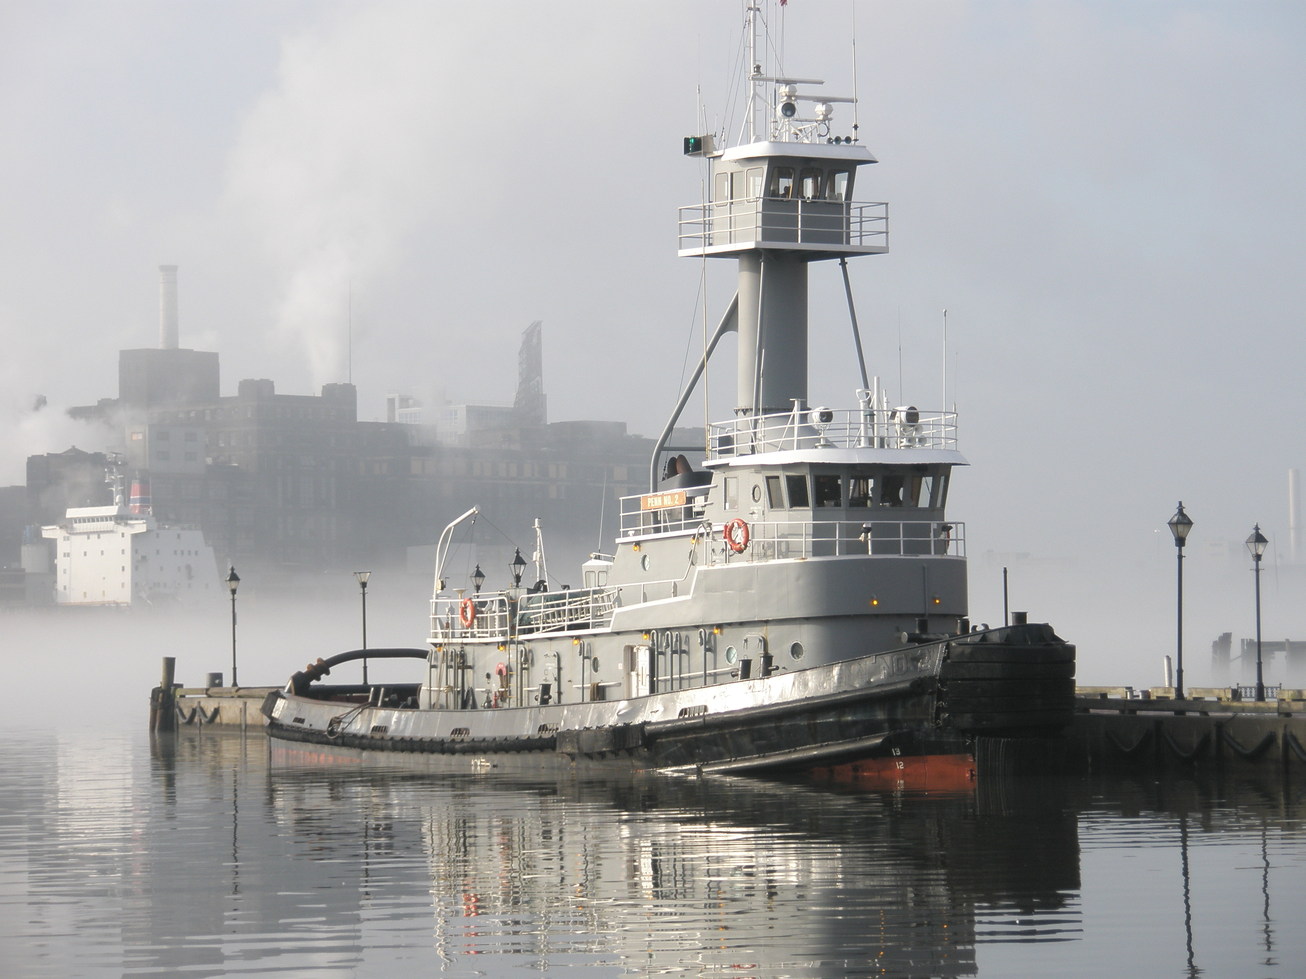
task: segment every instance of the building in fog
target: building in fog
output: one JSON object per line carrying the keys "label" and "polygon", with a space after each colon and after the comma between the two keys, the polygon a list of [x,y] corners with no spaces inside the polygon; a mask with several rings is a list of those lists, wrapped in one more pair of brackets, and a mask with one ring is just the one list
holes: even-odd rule
{"label": "building in fog", "polygon": [[[318,395],[279,394],[272,379],[241,379],[233,396],[221,396],[218,354],[185,349],[178,344],[176,267],[160,266],[160,345],[156,348],[120,351],[118,396],[69,413],[99,427],[108,449],[121,453],[125,475],[148,481],[158,524],[199,528],[222,564],[255,565],[255,574],[403,564],[410,548],[433,544],[446,524],[475,503],[487,517],[474,532],[489,559],[509,560],[515,547],[531,545],[535,518],[541,519],[555,557],[570,560],[609,545],[617,532],[618,497],[645,491],[652,440],[629,434],[621,421],[548,422],[542,372],[542,325],[533,322],[524,333],[517,359],[518,381],[514,404],[425,404],[407,394],[388,397],[386,422],[359,422],[356,389],[349,383],[325,384]],[[112,490],[104,483],[109,457],[74,449],[28,459],[27,525],[55,526],[71,507],[112,507]]]}

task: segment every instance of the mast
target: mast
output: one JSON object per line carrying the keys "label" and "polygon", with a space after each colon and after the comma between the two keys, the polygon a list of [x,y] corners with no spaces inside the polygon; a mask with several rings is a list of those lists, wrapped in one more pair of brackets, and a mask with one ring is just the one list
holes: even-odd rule
{"label": "mast", "polygon": [[757,0],[747,6],[749,111],[748,143],[718,150],[710,137],[689,137],[684,152],[709,160],[708,201],[681,209],[680,256],[734,258],[738,267],[736,415],[753,417],[785,413],[808,403],[808,267],[811,262],[887,252],[887,204],[855,202],[852,196],[859,168],[877,161],[859,141],[851,125],[846,133],[837,128],[835,105],[856,102],[855,97],[827,95],[817,90],[825,82],[766,71],[762,63],[764,43],[762,18]]}

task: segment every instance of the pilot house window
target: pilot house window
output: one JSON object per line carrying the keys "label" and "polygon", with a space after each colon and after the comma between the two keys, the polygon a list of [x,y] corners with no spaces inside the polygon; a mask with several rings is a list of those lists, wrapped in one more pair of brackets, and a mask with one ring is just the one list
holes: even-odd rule
{"label": "pilot house window", "polygon": [[793,196],[794,180],[794,169],[790,167],[777,167],[772,174],[770,196],[774,198],[788,199]]}
{"label": "pilot house window", "polygon": [[801,474],[791,474],[786,476],[786,480],[790,506],[796,508],[805,508],[810,506],[806,476]]}
{"label": "pilot house window", "polygon": [[842,505],[840,482],[840,477],[836,474],[823,474],[815,476],[813,482],[814,486],[815,506],[820,507],[837,507]]}

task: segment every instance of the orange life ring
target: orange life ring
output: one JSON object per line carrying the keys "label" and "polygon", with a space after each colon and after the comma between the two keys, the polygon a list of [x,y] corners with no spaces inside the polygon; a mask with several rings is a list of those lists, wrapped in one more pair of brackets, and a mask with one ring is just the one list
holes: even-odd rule
{"label": "orange life ring", "polygon": [[476,618],[477,610],[474,601],[470,598],[465,598],[460,602],[459,609],[459,618],[461,623],[465,628],[472,626]]}
{"label": "orange life ring", "polygon": [[741,518],[733,518],[724,525],[723,536],[730,549],[736,553],[741,553],[747,548],[750,537],[748,524]]}

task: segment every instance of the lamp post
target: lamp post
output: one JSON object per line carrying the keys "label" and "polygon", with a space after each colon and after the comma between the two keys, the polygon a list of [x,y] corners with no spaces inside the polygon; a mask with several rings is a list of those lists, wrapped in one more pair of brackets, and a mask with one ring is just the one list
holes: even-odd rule
{"label": "lamp post", "polygon": [[521,554],[519,548],[516,548],[514,557],[510,565],[510,571],[513,578],[515,588],[520,587],[520,582],[525,570],[527,563]]}
{"label": "lamp post", "polygon": [[1245,542],[1254,562],[1255,588],[1256,648],[1256,701],[1261,703],[1265,698],[1262,667],[1261,611],[1260,594],[1260,583],[1261,561],[1269,541],[1259,530],[1259,524],[1256,524],[1252,533]]}
{"label": "lamp post", "polygon": [[[360,586],[362,623],[362,649],[367,650],[366,617],[366,601],[367,587],[371,572],[367,571],[355,571],[354,574]],[[362,661],[362,679],[364,684],[368,684],[367,671],[367,660],[365,656]]]}
{"label": "lamp post", "polygon": [[474,588],[474,593],[479,594],[486,579],[486,576],[477,563],[471,578]]}
{"label": "lamp post", "polygon": [[231,684],[232,688],[238,687],[237,676],[236,629],[237,618],[236,611],[236,596],[240,579],[232,564],[225,580],[230,592],[231,600],[232,653],[232,667]]}
{"label": "lamp post", "polygon": [[1183,680],[1183,642],[1182,637],[1183,615],[1183,549],[1188,535],[1194,523],[1186,514],[1180,500],[1175,514],[1168,522],[1176,546],[1177,564],[1177,658],[1175,696],[1178,701],[1184,699]]}

